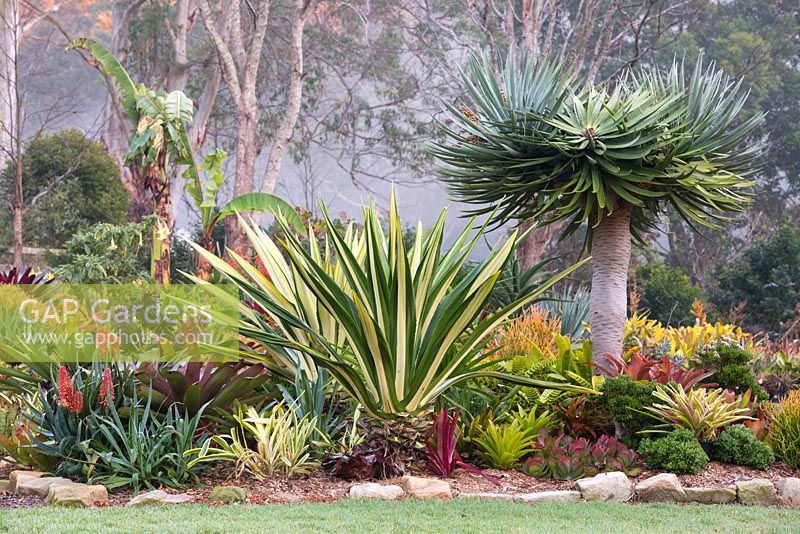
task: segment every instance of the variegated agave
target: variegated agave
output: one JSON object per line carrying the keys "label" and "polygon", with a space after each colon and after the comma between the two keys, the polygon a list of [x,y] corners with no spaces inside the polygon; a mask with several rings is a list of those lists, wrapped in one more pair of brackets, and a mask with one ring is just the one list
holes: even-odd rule
{"label": "variegated agave", "polygon": [[[375,206],[364,207],[364,231],[358,235],[350,229],[344,236],[329,232],[331,248],[321,247],[313,237],[307,248],[293,235],[283,217],[278,219],[287,236],[283,244],[290,261],[285,263],[272,239],[253,225],[242,222],[254,250],[267,269],[266,275],[236,254],[230,253],[242,273],[201,248],[194,247],[222,272],[264,313],[245,307],[240,333],[268,348],[271,360],[294,352],[307,355],[315,364],[327,368],[345,391],[360,403],[371,416],[384,419],[419,416],[430,409],[434,400],[452,385],[474,377],[489,376],[535,387],[587,391],[586,387],[515,376],[489,369],[497,362],[484,350],[489,335],[515,312],[582,265],[570,267],[492,314],[481,315],[485,305],[517,243],[517,232],[498,245],[477,266],[466,268],[467,260],[481,234],[470,235],[476,224],[473,219],[446,250],[443,246],[445,211],[427,232],[418,223],[413,244],[407,250],[394,194],[392,194],[387,233],[382,227]],[[324,204],[321,211],[330,228],[334,227]]]}

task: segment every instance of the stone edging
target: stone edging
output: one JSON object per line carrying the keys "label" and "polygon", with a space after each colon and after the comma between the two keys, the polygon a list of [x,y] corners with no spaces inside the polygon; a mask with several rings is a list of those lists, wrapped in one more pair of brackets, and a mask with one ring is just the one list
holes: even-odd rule
{"label": "stone edging", "polygon": [[[622,472],[610,472],[575,481],[575,489],[512,494],[498,493],[459,493],[457,498],[476,498],[482,500],[510,500],[529,503],[626,502],[635,498],[640,502],[668,502],[712,504],[736,503],[747,505],[774,506],[781,504],[800,506],[800,478],[792,477],[783,478],[774,483],[764,478],[740,481],[724,488],[684,488],[675,474],[663,473],[650,477],[635,484]],[[36,495],[45,498],[49,505],[88,507],[109,504],[106,487],[76,483],[59,477],[49,477],[40,472],[24,471],[12,471],[9,476],[8,491],[23,495]],[[455,497],[452,488],[446,480],[422,477],[404,476],[397,484],[361,483],[353,485],[349,491],[349,498],[395,500],[407,497],[449,499]],[[127,505],[152,504],[173,504],[193,501],[193,497],[185,494],[170,494],[157,490],[134,497]],[[247,494],[238,497],[229,502],[243,502]]]}
{"label": "stone edging", "polygon": [[[513,494],[485,492],[481,493],[459,493],[457,498],[474,498],[482,500],[510,500],[529,503],[620,502],[627,502],[635,498],[638,502],[667,502],[713,504],[737,503],[747,505],[774,506],[781,504],[800,506],[800,478],[790,477],[781,479],[775,484],[766,479],[756,479],[741,481],[723,488],[683,488],[677,476],[670,473],[661,473],[634,484],[623,472],[610,472],[576,481],[574,490],[559,490]],[[395,500],[407,497],[453,499],[453,493],[449,483],[440,479],[407,476],[402,478],[399,485],[370,482],[353,485],[349,493],[350,498]]]}

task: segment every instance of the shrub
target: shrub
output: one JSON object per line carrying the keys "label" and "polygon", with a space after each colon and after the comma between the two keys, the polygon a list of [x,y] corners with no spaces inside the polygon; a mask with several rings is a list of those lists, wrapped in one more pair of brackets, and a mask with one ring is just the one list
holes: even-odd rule
{"label": "shrub", "polygon": [[116,225],[101,223],[79,231],[72,236],[64,245],[66,252],[56,258],[59,265],[54,271],[58,278],[69,283],[91,284],[114,283],[130,283],[148,279],[148,249],[144,246],[156,221],[155,216],[146,216],[141,222]]}
{"label": "shrub", "polygon": [[386,447],[371,448],[364,444],[358,444],[343,452],[329,453],[322,465],[331,475],[348,480],[380,479],[401,476],[404,472],[404,467],[396,461],[395,457]]}
{"label": "shrub", "polygon": [[636,277],[642,281],[642,290],[640,305],[650,311],[650,317],[657,320],[665,325],[677,325],[691,323],[694,319],[691,313],[693,300],[701,298],[701,291],[699,287],[692,285],[689,277],[680,270],[661,263],[652,262],[641,266],[636,270]]}
{"label": "shrub", "polygon": [[561,320],[557,317],[551,317],[549,310],[535,306],[531,306],[520,315],[499,328],[490,348],[495,350],[495,354],[502,359],[507,359],[518,357],[534,356],[538,360],[555,358],[557,352],[555,335],[561,331]]}
{"label": "shrub", "polygon": [[493,421],[488,421],[481,435],[473,440],[478,445],[478,455],[490,466],[501,469],[513,469],[525,455],[532,451],[531,446],[532,435],[527,431],[527,427],[518,419],[513,419],[509,424],[499,425]]}
{"label": "shrub", "polygon": [[657,439],[647,438],[643,439],[638,449],[639,454],[642,455],[648,468],[662,470],[678,474],[697,474],[704,468],[708,461],[708,457],[692,433],[684,429],[676,429],[665,436]]}
{"label": "shrub", "polygon": [[768,441],[777,455],[788,465],[794,468],[800,468],[800,390],[791,391],[778,405],[771,405],[768,409],[769,426]]}
{"label": "shrub", "polygon": [[759,400],[766,400],[767,395],[760,387],[752,367],[754,356],[736,343],[725,341],[719,341],[712,345],[701,348],[696,355],[699,364],[714,372],[704,382],[715,384],[721,388],[733,391],[740,394],[748,390],[752,391],[755,398]]}
{"label": "shrub", "polygon": [[180,487],[191,481],[197,481],[196,473],[200,466],[190,465],[185,453],[193,448],[198,432],[198,425],[203,412],[202,406],[192,418],[182,415],[174,403],[161,418],[151,411],[152,398],[148,396],[146,403],[140,407],[134,398],[132,409],[126,411],[127,416],[122,418],[112,403],[109,407],[108,414],[93,411],[87,423],[93,430],[94,438],[83,446],[89,468],[87,482],[102,484],[110,489],[129,486],[137,493],[142,485],[150,490],[161,486]]}
{"label": "shrub", "polygon": [[456,467],[460,467],[470,472],[484,476],[493,483],[499,485],[497,479],[486,474],[472,465],[464,462],[457,451],[458,443],[461,436],[461,432],[458,427],[459,410],[456,410],[451,417],[445,408],[441,408],[432,418],[433,423],[427,437],[426,448],[427,461],[429,470],[438,476],[447,477],[451,476]]}
{"label": "shrub", "polygon": [[728,311],[745,302],[745,325],[751,331],[766,331],[781,332],[787,328],[796,314],[795,306],[800,300],[800,230],[794,225],[786,225],[773,235],[750,243],[744,250],[740,258],[732,262],[719,265],[714,275],[719,284],[711,297],[716,308],[722,311]]}
{"label": "shrub", "polygon": [[645,409],[666,423],[659,426],[688,429],[699,441],[707,442],[713,440],[719,430],[731,424],[750,420],[749,393],[739,398],[729,391],[718,389],[712,390],[701,388],[685,391],[679,385],[673,383],[665,385],[657,385],[653,395],[659,401]]}
{"label": "shrub", "polygon": [[183,417],[174,405],[161,417],[151,410],[153,399],[149,392],[143,405],[137,396],[126,397],[126,393],[134,390],[131,371],[118,366],[104,367],[96,363],[89,367],[80,367],[72,372],[65,366],[58,367],[58,379],[51,378],[41,390],[39,404],[30,403],[30,413],[26,414],[36,429],[31,444],[33,450],[49,459],[55,474],[74,477],[93,483],[101,483],[110,488],[129,486],[136,492],[143,486],[151,489],[162,486],[179,487],[194,479],[196,470],[189,466],[184,453],[193,447],[202,409],[193,418]]}
{"label": "shrub", "polygon": [[93,424],[92,414],[96,411],[105,411],[113,407],[118,410],[122,409],[128,400],[125,396],[126,392],[132,390],[132,373],[117,366],[105,367],[96,363],[86,367],[77,367],[73,372],[67,365],[41,372],[49,375],[41,374],[42,384],[38,394],[38,402],[30,404],[29,409],[25,414],[37,430],[33,438],[32,445],[38,453],[49,458],[54,473],[61,476],[70,476],[87,479],[89,464],[85,461],[92,457],[82,445],[98,438],[99,428]]}
{"label": "shrub", "polygon": [[683,368],[683,360],[676,360],[666,355],[657,360],[649,358],[637,352],[633,352],[628,361],[620,357],[609,355],[608,364],[595,366],[608,376],[618,376],[623,375],[638,381],[650,380],[662,384],[667,384],[671,382],[677,383],[687,391],[704,379],[714,374],[703,368],[694,370]]}
{"label": "shrub", "polygon": [[189,362],[175,365],[162,364],[142,365],[137,369],[136,376],[140,383],[138,387],[140,393],[152,395],[152,406],[155,411],[166,412],[175,406],[182,415],[192,418],[205,406],[204,413],[206,417],[215,415],[216,411],[227,411],[235,400],[244,401],[249,400],[256,395],[256,391],[268,378],[265,367],[259,364],[249,365],[242,362],[214,363]]}
{"label": "shrub", "polygon": [[[127,220],[128,196],[120,180],[116,162],[107,152],[100,142],[87,139],[82,132],[72,129],[59,131],[49,135],[35,136],[25,149],[23,159],[24,196],[27,202],[38,194],[44,193],[37,203],[30,208],[24,219],[24,243],[37,246],[58,248],[77,231],[97,223],[123,224]],[[0,169],[0,190],[13,193],[13,169]],[[10,226],[10,210],[0,214],[0,237]]]}
{"label": "shrub", "polygon": [[612,419],[623,438],[633,443],[638,443],[637,433],[653,427],[654,421],[652,417],[641,411],[647,406],[651,405],[654,399],[652,395],[656,385],[652,382],[636,381],[626,376],[618,376],[606,380],[602,387],[602,396],[597,399],[596,403],[599,411]]}
{"label": "shrub", "polygon": [[775,457],[771,448],[766,444],[758,440],[754,433],[744,425],[736,425],[726,428],[713,443],[712,459],[721,462],[752,467],[761,470],[766,469],[774,463]]}

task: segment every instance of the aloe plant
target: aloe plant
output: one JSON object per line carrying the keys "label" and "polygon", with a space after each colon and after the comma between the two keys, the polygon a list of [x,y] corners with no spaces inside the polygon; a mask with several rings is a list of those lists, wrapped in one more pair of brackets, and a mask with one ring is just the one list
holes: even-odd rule
{"label": "aloe plant", "polygon": [[[382,227],[375,206],[364,207],[364,232],[357,236],[352,230],[344,236],[328,233],[335,260],[331,260],[327,245],[323,254],[313,239],[308,249],[290,232],[285,218],[277,217],[286,234],[284,245],[291,267],[282,265],[278,247],[269,236],[242,220],[243,227],[259,259],[267,268],[268,277],[234,252],[229,253],[243,274],[200,247],[194,246],[215,267],[221,270],[255,306],[243,309],[244,318],[239,327],[240,333],[271,349],[272,355],[286,354],[287,349],[298,350],[329,371],[345,392],[358,401],[371,416],[382,419],[418,416],[430,410],[435,399],[453,385],[472,378],[488,376],[530,386],[586,392],[585,386],[516,376],[488,369],[497,362],[484,349],[489,335],[509,317],[580,266],[579,262],[493,313],[481,314],[517,243],[516,231],[492,250],[486,258],[457,279],[482,232],[469,236],[475,225],[474,218],[447,249],[443,251],[445,210],[428,232],[418,223],[413,243],[407,250],[394,192],[392,192],[387,233]],[[322,214],[330,228],[334,225],[323,203]],[[248,354],[248,358],[265,359],[263,354]]]}

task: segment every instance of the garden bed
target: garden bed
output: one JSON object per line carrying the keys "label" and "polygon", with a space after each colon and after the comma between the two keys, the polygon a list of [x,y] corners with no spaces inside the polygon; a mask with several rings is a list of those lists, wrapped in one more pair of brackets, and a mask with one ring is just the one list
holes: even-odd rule
{"label": "garden bed", "polygon": [[[209,498],[213,488],[219,485],[234,485],[248,490],[250,494],[246,501],[250,504],[275,504],[326,503],[347,499],[350,488],[363,482],[338,479],[319,471],[303,476],[276,476],[260,480],[246,474],[237,479],[231,478],[223,465],[205,473],[200,484],[179,492],[193,497],[192,504],[220,505]],[[505,495],[509,496],[554,491],[573,490],[576,486],[575,481],[557,481],[535,478],[516,471],[488,470],[484,471],[499,480],[499,485],[493,484],[484,477],[458,469],[452,478],[442,479],[449,483],[455,497],[483,494]],[[777,464],[764,471],[743,467],[711,462],[698,475],[678,475],[681,485],[685,488],[726,488],[737,482],[755,479],[765,479],[775,483],[786,477],[800,477],[800,471],[792,469],[782,464]],[[0,509],[23,509],[45,506],[45,501],[39,497],[6,493],[0,493]],[[130,489],[109,492],[109,506],[125,506],[135,494]],[[631,483],[636,484],[659,473],[655,471],[643,471],[636,477],[630,477]],[[379,480],[380,485],[399,485],[401,477]],[[6,479],[13,468],[5,464],[0,470],[0,479]],[[418,470],[409,470],[411,475],[430,478],[430,473]],[[799,507],[783,500],[781,506],[793,508]]]}

